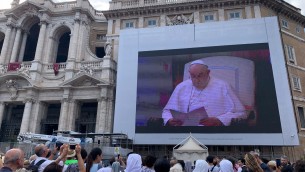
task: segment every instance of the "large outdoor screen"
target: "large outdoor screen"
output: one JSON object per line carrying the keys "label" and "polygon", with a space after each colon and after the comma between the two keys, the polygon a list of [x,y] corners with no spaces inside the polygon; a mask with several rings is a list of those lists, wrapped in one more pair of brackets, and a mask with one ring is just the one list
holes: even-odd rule
{"label": "large outdoor screen", "polygon": [[176,144],[181,141],[190,133],[204,144],[221,145],[298,145],[298,140],[285,62],[281,41],[276,18],[265,18],[263,19],[255,19],[187,25],[142,29],[122,30],[120,36],[120,45],[118,63],[117,91],[114,122],[114,132],[122,132],[129,135],[134,140],[135,144]]}

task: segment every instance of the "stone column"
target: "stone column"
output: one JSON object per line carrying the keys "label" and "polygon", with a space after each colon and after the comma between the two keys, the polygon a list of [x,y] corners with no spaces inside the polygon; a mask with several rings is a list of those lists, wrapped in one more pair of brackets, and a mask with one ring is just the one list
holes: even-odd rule
{"label": "stone column", "polygon": [[29,129],[30,119],[32,106],[34,102],[34,100],[30,98],[29,98],[25,100],[25,106],[23,114],[22,121],[20,129],[20,133],[24,133],[28,132]]}
{"label": "stone column", "polygon": [[46,103],[39,101],[41,102],[38,102],[33,105],[32,112],[32,117],[31,119],[33,123],[32,124],[30,128],[29,129],[30,132],[35,133],[39,133],[40,131],[41,125],[40,125],[42,121],[41,120],[42,118],[45,114],[45,108],[47,105]]}
{"label": "stone column", "polygon": [[69,47],[71,47],[71,52],[69,52],[69,55],[68,60],[75,60],[76,56],[77,49],[78,43],[79,32],[80,24],[80,20],[79,16],[74,19],[75,20],[74,24],[74,28],[72,36],[72,41],[71,39]]}
{"label": "stone column", "polygon": [[17,28],[17,32],[14,42],[13,46],[12,55],[10,61],[11,62],[16,62],[19,48],[21,35],[21,28],[19,28],[21,27]]}
{"label": "stone column", "polygon": [[144,17],[139,17],[138,22],[138,28],[144,28]]}
{"label": "stone column", "polygon": [[78,104],[76,100],[71,100],[69,103],[69,110],[67,115],[68,115],[67,125],[66,129],[69,130],[75,131],[73,130],[75,130],[74,126],[75,128],[75,118],[76,114],[75,116],[76,107]]}
{"label": "stone column", "polygon": [[11,24],[7,24],[7,28],[5,34],[5,36],[1,52],[0,64],[1,64],[5,63],[6,55],[8,48],[10,40],[12,28],[12,25]]}
{"label": "stone column", "polygon": [[1,128],[3,117],[4,116],[5,104],[4,102],[0,102],[0,128]]}
{"label": "stone column", "polygon": [[24,55],[25,51],[26,44],[28,35],[28,33],[26,32],[23,33],[22,41],[19,54],[18,62],[22,62],[23,60]]}
{"label": "stone column", "polygon": [[46,31],[47,23],[46,21],[41,21],[40,25],[41,24],[38,40],[35,54],[35,61],[41,61],[42,54],[44,46]]}
{"label": "stone column", "polygon": [[13,28],[12,29],[12,30],[9,44],[8,49],[6,53],[6,57],[8,58],[5,59],[5,63],[9,63],[10,62],[10,58],[12,54],[13,47],[14,41],[16,37],[17,28],[15,27]]}
{"label": "stone column", "polygon": [[107,99],[106,97],[102,97],[97,100],[98,101],[97,114],[96,119],[96,123],[95,132],[98,133],[105,133],[106,127],[106,123],[109,121],[106,121],[106,117],[107,113],[106,109],[107,107]]}
{"label": "stone column", "polygon": [[108,20],[108,23],[107,34],[112,34],[113,32],[113,20],[111,19],[112,20]]}
{"label": "stone column", "polygon": [[68,118],[69,101],[69,99],[68,98],[64,98],[63,100],[62,98],[61,104],[61,108],[59,121],[58,130],[63,131],[61,130],[66,130],[66,125]]}

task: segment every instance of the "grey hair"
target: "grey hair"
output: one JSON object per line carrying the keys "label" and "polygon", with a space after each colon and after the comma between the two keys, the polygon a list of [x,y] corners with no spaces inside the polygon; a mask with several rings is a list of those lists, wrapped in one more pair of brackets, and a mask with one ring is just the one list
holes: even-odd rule
{"label": "grey hair", "polygon": [[13,163],[20,159],[21,155],[20,151],[16,152],[12,157],[8,157],[6,155],[4,159],[4,164],[8,164]]}

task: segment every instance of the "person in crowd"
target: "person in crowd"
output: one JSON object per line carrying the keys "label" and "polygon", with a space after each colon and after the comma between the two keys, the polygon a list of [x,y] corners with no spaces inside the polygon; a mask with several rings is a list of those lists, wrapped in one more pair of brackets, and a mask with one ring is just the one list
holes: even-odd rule
{"label": "person in crowd", "polygon": [[83,162],[86,162],[88,153],[87,153],[86,149],[82,148],[81,149],[81,156],[83,160]]}
{"label": "person in crowd", "polygon": [[164,158],[161,158],[157,159],[154,165],[154,168],[155,172],[169,172],[170,168],[170,164],[168,160]]}
{"label": "person in crowd", "polygon": [[279,169],[277,167],[276,161],[272,160],[267,163],[267,164],[271,171],[274,172],[279,172]]}
{"label": "person in crowd", "polygon": [[191,63],[189,69],[190,79],[184,81],[177,86],[171,96],[167,104],[163,110],[162,116],[165,125],[172,126],[179,126],[183,125],[183,121],[179,119],[174,118],[172,112],[177,111],[180,113],[190,113],[193,111],[204,108],[204,112],[200,111],[205,117],[200,120],[197,125],[204,126],[229,126],[232,120],[243,119],[247,117],[244,106],[243,106],[238,97],[237,97],[229,84],[223,81],[216,78],[210,76],[210,71],[207,65],[204,61],[200,60],[196,60]]}
{"label": "person in crowd", "polygon": [[102,158],[102,151],[101,149],[97,147],[98,148],[93,148],[89,154],[87,158],[86,168],[86,172],[97,172],[99,168],[100,168],[102,167],[98,164],[101,162]]}
{"label": "person in crowd", "polygon": [[97,172],[113,172],[112,169],[112,165],[115,161],[115,157],[112,157],[109,162],[108,166],[106,167],[104,167],[98,170]]}
{"label": "person in crowd", "polygon": [[289,162],[288,157],[284,155],[282,155],[281,158],[281,172],[293,172],[293,168]]}
{"label": "person in crowd", "polygon": [[245,172],[247,168],[245,164],[245,159],[244,158],[240,158],[239,160],[238,158],[238,166],[239,164],[238,172]]}
{"label": "person in crowd", "polygon": [[210,167],[209,170],[211,172],[219,172],[220,170],[218,166],[217,165],[217,160],[215,156],[211,156],[211,155],[207,157],[206,160]]}
{"label": "person in crowd", "polygon": [[120,171],[121,168],[120,163],[117,161],[116,161],[112,164],[112,168],[113,172],[120,172],[121,170]]}
{"label": "person in crowd", "polygon": [[14,172],[18,169],[19,169],[23,168],[24,162],[24,152],[20,149],[12,148],[14,149],[11,149],[6,152],[3,164],[3,166],[0,170],[0,172]]}
{"label": "person in crowd", "polygon": [[304,172],[305,170],[305,160],[299,160],[297,161],[296,161],[294,169],[294,172]]}
{"label": "person in crowd", "polygon": [[176,157],[172,157],[170,160],[170,166],[173,167],[177,162],[177,161]]}
{"label": "person in crowd", "polygon": [[170,168],[170,172],[183,172],[183,169],[181,164],[179,163],[177,162],[179,161],[175,161],[178,163],[176,163]]}
{"label": "person in crowd", "polygon": [[43,172],[62,172],[63,171],[63,167],[62,166],[57,164],[56,162],[53,162],[51,163],[44,168]]}
{"label": "person in crowd", "polygon": [[247,169],[248,172],[264,172],[259,163],[253,154],[249,153],[248,152],[245,156],[245,162]]}
{"label": "person in crowd", "polygon": [[34,151],[37,157],[36,158],[34,161],[34,164],[36,164],[40,162],[41,161],[43,161],[43,163],[39,166],[38,171],[41,172],[45,169],[44,168],[53,162],[55,162],[57,164],[66,157],[68,150],[68,146],[69,145],[65,144],[61,147],[61,154],[57,159],[53,161],[54,160],[50,160],[46,157],[49,157],[51,153],[51,152],[46,145],[42,144],[40,144],[35,147]]}
{"label": "person in crowd", "polygon": [[254,151],[251,151],[250,154],[252,154],[255,158],[257,162],[261,168],[261,170],[262,168],[264,172],[271,172],[271,171],[267,165],[267,164],[263,162],[261,158],[259,157],[259,153]]}
{"label": "person in crowd", "polygon": [[195,168],[194,168],[193,172],[208,172],[208,171],[210,167],[208,163],[204,160],[197,160],[195,164]]}
{"label": "person in crowd", "polygon": [[238,170],[238,166],[239,168],[238,163],[236,158],[235,160],[235,158],[230,156],[230,157],[227,158],[227,160],[228,160],[232,163],[233,169],[234,172],[237,172]]}
{"label": "person in crowd", "polygon": [[153,167],[156,160],[156,157],[152,156],[153,155],[149,155],[147,156],[146,156],[144,160],[144,164],[142,168],[142,172],[155,172],[154,168]]}
{"label": "person in crowd", "polygon": [[[70,162],[66,160],[65,163],[65,165],[63,169],[64,172],[76,172],[74,171],[84,172],[86,171],[84,161],[86,159],[87,155],[87,153],[85,149],[82,149],[80,145],[78,143],[75,148],[75,150],[70,150],[70,157],[74,157],[69,159],[73,161],[70,161]],[[69,153],[68,153],[67,158],[68,160],[68,157]]]}
{"label": "person in crowd", "polygon": [[222,159],[219,164],[220,166],[220,172],[234,172],[233,166],[232,162],[226,159]]}
{"label": "person in crowd", "polygon": [[141,172],[142,160],[140,155],[135,153],[131,154],[130,154],[127,159],[127,162],[125,172]]}
{"label": "person in crowd", "polygon": [[177,160],[177,164],[178,163],[181,165],[182,169],[182,171],[185,171],[185,164],[184,160]]}
{"label": "person in crowd", "polygon": [[185,164],[185,172],[192,172],[193,171],[192,168],[192,162],[190,161],[186,161]]}

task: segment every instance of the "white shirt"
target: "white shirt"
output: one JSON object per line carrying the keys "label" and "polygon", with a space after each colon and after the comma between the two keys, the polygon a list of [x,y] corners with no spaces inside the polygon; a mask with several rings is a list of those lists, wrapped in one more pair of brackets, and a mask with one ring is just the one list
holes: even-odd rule
{"label": "white shirt", "polygon": [[98,170],[97,172],[112,172],[112,168],[108,166],[109,167],[105,167]]}
{"label": "white shirt", "polygon": [[37,164],[40,160],[45,160],[45,162],[44,162],[39,166],[38,171],[39,172],[43,172],[43,171],[45,168],[47,166],[53,162],[52,160],[48,160],[47,158],[43,157],[37,157],[34,161],[36,162],[33,164]]}
{"label": "white shirt", "polygon": [[207,113],[208,117],[215,117],[219,119],[225,126],[230,126],[232,118],[241,118],[245,119],[247,117],[244,107],[230,86],[230,85],[223,81],[215,78],[210,77],[208,84],[203,90],[199,90],[193,86],[192,81],[189,79],[181,83],[176,87],[163,111],[162,116],[165,125],[169,119],[174,118],[169,110],[173,110],[185,113],[204,107]]}

